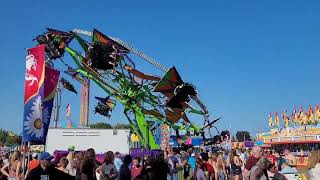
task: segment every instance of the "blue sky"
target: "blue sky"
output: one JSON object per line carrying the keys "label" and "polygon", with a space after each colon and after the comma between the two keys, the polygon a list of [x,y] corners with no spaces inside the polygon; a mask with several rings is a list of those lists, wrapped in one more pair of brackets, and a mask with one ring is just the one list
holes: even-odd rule
{"label": "blue sky", "polygon": [[[107,1],[64,1],[60,0],[50,1],[23,1],[13,0],[2,2],[0,7],[1,63],[1,85],[0,95],[1,123],[0,127],[18,132],[22,131],[23,97],[24,90],[25,56],[25,48],[35,45],[32,39],[38,34],[42,33],[46,27],[68,30],[75,28],[89,29],[96,28],[111,36],[119,37],[155,58],[160,62],[168,67],[175,65],[185,81],[191,82],[197,86],[200,96],[208,107],[212,117],[223,116],[217,127],[223,129],[232,126],[232,130],[248,130],[252,132],[267,130],[268,113],[286,109],[291,112],[294,106],[304,106],[315,105],[320,99],[319,71],[320,63],[320,20],[319,1],[224,1],[220,0],[204,1]],[[61,117],[64,123],[65,106],[69,103],[72,105],[73,121],[78,121],[79,115],[79,96],[64,92]],[[122,107],[118,105],[110,121],[94,114],[90,118],[92,123],[100,121],[112,123],[125,122],[124,117],[121,113]],[[147,72],[162,73],[143,63],[140,67]],[[92,96],[103,95],[103,92],[96,87],[92,88]],[[90,105],[92,110],[95,102]]]}

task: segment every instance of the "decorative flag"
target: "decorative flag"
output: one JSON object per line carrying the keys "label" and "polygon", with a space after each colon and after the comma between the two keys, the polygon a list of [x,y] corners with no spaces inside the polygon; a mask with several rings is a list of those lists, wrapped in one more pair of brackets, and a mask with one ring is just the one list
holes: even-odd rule
{"label": "decorative flag", "polygon": [[279,122],[280,124],[279,119],[278,112],[276,112],[275,115],[275,125],[278,126],[279,126]]}
{"label": "decorative flag", "polygon": [[304,114],[302,106],[300,106],[300,108],[298,116],[299,124],[302,125],[303,125],[303,122]]}
{"label": "decorative flag", "polygon": [[286,128],[289,127],[290,118],[289,117],[287,114],[287,111],[285,111],[285,126]]}
{"label": "decorative flag", "polygon": [[270,111],[269,118],[269,126],[273,126],[273,124],[272,113]]}
{"label": "decorative flag", "polygon": [[45,67],[45,71],[44,88],[43,110],[44,128],[44,137],[46,137],[48,132],[53,107],[54,99],[56,92],[56,88],[58,83],[60,72],[56,70],[52,69],[48,67]]}
{"label": "decorative flag", "polygon": [[298,120],[298,116],[296,108],[295,108],[293,113],[292,114],[291,118],[292,120],[292,124],[295,125],[296,125],[296,124]]}
{"label": "decorative flag", "polygon": [[320,109],[318,104],[316,104],[316,114],[315,112],[316,116],[315,114],[317,120],[320,121]]}
{"label": "decorative flag", "polygon": [[309,123],[310,121],[313,125],[315,122],[315,117],[313,108],[310,106],[309,107]]}
{"label": "decorative flag", "polygon": [[71,119],[71,106],[69,103],[66,108],[66,117],[68,121],[68,125],[67,126],[68,128],[72,128],[73,127]]}
{"label": "decorative flag", "polygon": [[23,128],[23,142],[29,142],[42,143],[45,141],[44,128],[44,124],[47,119],[43,119],[43,106],[42,104],[44,96],[44,89],[45,65],[45,45],[40,45],[35,47],[28,50],[28,54],[26,57],[26,62],[25,85],[24,105]]}

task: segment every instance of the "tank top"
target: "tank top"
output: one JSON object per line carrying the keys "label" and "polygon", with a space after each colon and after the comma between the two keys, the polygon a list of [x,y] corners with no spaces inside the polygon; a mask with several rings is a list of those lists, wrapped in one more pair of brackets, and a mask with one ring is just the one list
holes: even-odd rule
{"label": "tank top", "polygon": [[17,167],[19,161],[17,160],[15,161],[14,162],[10,167],[9,172],[9,177],[16,177],[16,173]]}

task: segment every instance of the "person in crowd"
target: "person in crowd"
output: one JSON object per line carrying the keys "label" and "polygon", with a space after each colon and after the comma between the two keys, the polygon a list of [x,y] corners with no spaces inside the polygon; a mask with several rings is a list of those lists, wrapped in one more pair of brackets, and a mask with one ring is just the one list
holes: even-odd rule
{"label": "person in crowd", "polygon": [[132,161],[132,157],[130,155],[126,155],[124,158],[123,164],[121,166],[119,170],[120,174],[119,172],[119,180],[130,180],[131,178],[131,172],[129,168],[129,164],[130,165]]}
{"label": "person in crowd", "polygon": [[29,172],[38,166],[40,162],[38,159],[38,154],[37,153],[33,153],[32,155],[32,159],[29,163],[29,170],[28,168]]}
{"label": "person in crowd", "polygon": [[246,163],[246,158],[247,158],[245,149],[241,149],[240,154],[239,156],[242,162],[243,162],[242,165],[242,171],[244,169],[245,161]]}
{"label": "person in crowd", "polygon": [[216,167],[217,157],[218,157],[217,153],[215,153],[211,152],[210,155],[209,160],[208,158],[208,162],[213,168],[215,173],[216,171],[217,173]]}
{"label": "person in crowd", "polygon": [[268,167],[267,169],[268,177],[269,179],[273,179],[273,178],[276,172],[277,173],[278,173],[278,169],[277,169],[276,165],[271,162]]}
{"label": "person in crowd", "polygon": [[146,160],[144,161],[140,175],[139,174],[136,178],[136,180],[152,180],[154,179],[153,172],[153,164],[154,160],[152,156],[147,156]]}
{"label": "person in crowd", "polygon": [[227,178],[226,167],[225,162],[223,158],[222,154],[219,154],[217,159],[215,177],[220,180],[226,180]]}
{"label": "person in crowd", "polygon": [[[80,152],[76,154],[75,153],[74,161],[75,165],[74,163],[75,166],[74,166],[76,170],[75,169],[76,174],[75,172],[76,175],[75,176],[75,180],[81,180],[81,162],[83,162],[85,156],[85,152]],[[71,175],[73,175],[72,173]]]}
{"label": "person in crowd", "polygon": [[271,162],[266,158],[262,157],[264,158],[260,158],[256,164],[256,165],[252,167],[249,173],[249,180],[267,180],[268,178],[267,174],[266,172],[268,167]]}
{"label": "person in crowd", "polygon": [[1,168],[1,172],[5,175],[6,175],[9,180],[19,180],[22,176],[22,169],[21,154],[17,151],[13,153],[9,162],[10,163],[5,165]]}
{"label": "person in crowd", "polygon": [[[7,180],[7,176],[5,175],[0,171],[0,180]],[[0,159],[0,168],[1,170],[4,165],[3,161],[4,160]]]}
{"label": "person in crowd", "polygon": [[265,152],[265,157],[273,164],[275,164],[277,159],[277,158],[272,152],[270,149],[267,149]]}
{"label": "person in crowd", "polygon": [[1,155],[1,159],[2,159],[4,165],[9,165],[9,161],[8,157],[6,153],[2,153]]}
{"label": "person in crowd", "polygon": [[183,179],[185,180],[189,180],[191,178],[192,174],[192,172],[191,165],[189,164],[187,159],[184,159],[182,163],[183,167]]}
{"label": "person in crowd", "polygon": [[215,171],[213,167],[209,162],[208,164],[209,157],[206,157],[201,159],[203,160],[201,169],[204,171],[206,176],[209,180],[214,178],[215,176]]}
{"label": "person in crowd", "polygon": [[121,167],[123,163],[120,157],[121,153],[120,155],[120,152],[116,152],[115,154],[114,165],[115,165],[118,172],[120,171],[120,167]]}
{"label": "person in crowd", "polygon": [[133,165],[130,170],[131,172],[131,179],[135,179],[138,175],[140,175],[142,168],[140,165],[140,157],[135,157],[133,160]]}
{"label": "person in crowd", "polygon": [[284,157],[286,161],[287,161],[290,166],[295,167],[297,164],[297,160],[295,156],[293,155],[289,149],[285,149],[284,152],[284,156],[286,157]]}
{"label": "person in crowd", "polygon": [[173,147],[172,154],[169,158],[170,172],[171,180],[177,180],[178,178],[178,168],[180,167],[177,167],[181,164],[181,160],[178,154],[179,152],[180,151],[176,148],[174,148]]}
{"label": "person in crowd", "polygon": [[81,159],[80,170],[80,174],[81,180],[96,180],[96,173],[95,173],[98,166],[96,162],[96,157],[94,149],[90,148],[84,154],[84,156],[82,160]]}
{"label": "person in crowd", "polygon": [[231,168],[232,176],[234,180],[240,180],[241,177],[242,179],[242,163],[243,165],[241,158],[237,155],[236,155],[232,158],[234,159],[230,162],[231,164]]}
{"label": "person in crowd", "polygon": [[249,173],[252,167],[256,165],[257,161],[258,162],[262,155],[262,151],[261,147],[257,146],[256,146],[252,148],[251,156],[248,158],[245,164],[245,167],[243,173],[243,178],[244,180],[248,180],[249,178]]}
{"label": "person in crowd", "polygon": [[202,165],[202,159],[198,158],[196,158],[196,166],[195,170],[193,174],[193,179],[196,180],[205,180],[207,179],[203,170],[201,167]]}
{"label": "person in crowd", "polygon": [[59,163],[57,169],[65,173],[69,174],[69,170],[67,169],[68,161],[66,157],[61,157],[59,161]]}
{"label": "person in crowd", "polygon": [[160,151],[156,158],[156,159],[153,164],[153,168],[154,167],[152,171],[153,172],[154,180],[163,180],[167,179],[167,174],[171,172],[170,171],[168,163],[165,161],[164,156],[164,152],[162,151]]}
{"label": "person in crowd", "polygon": [[188,158],[188,164],[190,164],[191,168],[192,173],[193,172],[195,168],[196,164],[196,160],[195,155],[192,150],[190,151],[189,152],[190,156]]}
{"label": "person in crowd", "polygon": [[105,153],[105,158],[104,162],[101,167],[101,172],[102,178],[103,176],[105,180],[112,180],[117,179],[118,175],[118,173],[117,169],[114,164],[114,153],[111,151],[109,151]]}
{"label": "person in crowd", "polygon": [[273,180],[288,180],[283,174],[279,173],[275,173],[272,179]]}
{"label": "person in crowd", "polygon": [[297,173],[297,169],[295,167],[291,167],[287,161],[286,160],[283,164],[282,162],[282,166],[281,169],[282,167],[281,173],[284,174],[290,174]]}
{"label": "person in crowd", "polygon": [[69,172],[70,175],[75,176],[77,175],[77,171],[79,164],[80,163],[76,161],[78,160],[74,151],[69,151],[69,152],[66,158],[68,160],[68,164],[66,168]]}
{"label": "person in crowd", "polygon": [[32,170],[31,170],[26,179],[27,180],[44,180],[42,179],[50,180],[54,179],[61,180],[72,180],[76,179],[72,176],[61,171],[57,169],[51,164],[51,160],[53,157],[48,152],[44,152],[40,154],[39,157],[40,162],[38,166]]}
{"label": "person in crowd", "polygon": [[309,176],[309,179],[311,180],[315,180],[320,178],[320,152],[319,150],[317,151],[311,151],[311,152],[308,159]]}

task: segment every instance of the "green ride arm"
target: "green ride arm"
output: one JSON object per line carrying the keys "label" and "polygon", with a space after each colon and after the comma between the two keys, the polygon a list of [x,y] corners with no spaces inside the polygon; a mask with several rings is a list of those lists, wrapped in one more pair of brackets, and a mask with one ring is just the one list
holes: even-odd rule
{"label": "green ride arm", "polygon": [[[148,142],[151,149],[159,149],[160,147],[159,145],[155,143],[155,140],[150,130],[148,130],[147,125],[148,127],[146,120],[145,122],[145,118],[144,114],[139,106],[135,105],[133,105],[133,108],[135,115],[138,126],[142,133],[145,140],[149,139],[149,142]],[[146,146],[146,143],[145,144]]]}

